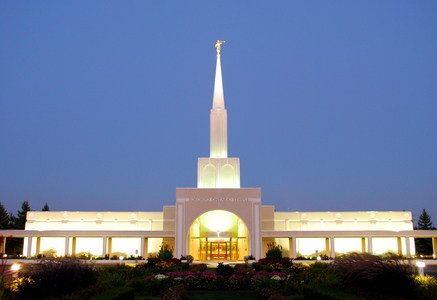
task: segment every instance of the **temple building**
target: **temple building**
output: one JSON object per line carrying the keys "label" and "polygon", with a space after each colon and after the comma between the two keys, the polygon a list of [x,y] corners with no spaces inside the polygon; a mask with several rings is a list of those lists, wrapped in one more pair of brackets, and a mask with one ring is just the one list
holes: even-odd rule
{"label": "temple building", "polygon": [[[192,255],[196,261],[240,261],[247,255],[253,255],[258,259],[264,257],[267,250],[267,243],[274,241],[283,247],[283,256],[292,258],[325,254],[331,257],[352,251],[380,254],[390,251],[409,257],[415,254],[414,237],[433,237],[434,253],[436,252],[437,238],[432,232],[414,231],[411,211],[389,212],[372,211],[356,212],[337,211],[331,212],[276,212],[274,206],[262,205],[261,188],[240,188],[240,159],[228,157],[227,132],[227,112],[225,108],[220,49],[223,42],[217,41],[217,58],[213,101],[210,113],[210,157],[198,158],[198,171],[197,188],[176,188],[176,201],[174,206],[164,206],[162,212],[72,212],[68,211],[52,212],[28,212],[25,230],[3,230],[0,234],[25,237],[23,254],[28,257],[56,252],[58,256],[86,253],[103,257],[115,254],[147,256],[158,253],[162,241],[174,247],[174,255],[178,258],[182,255]],[[0,242],[4,252],[5,242],[4,237]]]}

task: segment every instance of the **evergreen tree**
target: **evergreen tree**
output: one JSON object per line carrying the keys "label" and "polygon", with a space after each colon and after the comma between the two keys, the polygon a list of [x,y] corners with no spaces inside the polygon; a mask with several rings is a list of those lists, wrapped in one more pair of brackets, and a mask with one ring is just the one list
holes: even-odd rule
{"label": "evergreen tree", "polygon": [[14,229],[15,220],[16,218],[11,210],[8,215],[9,225],[8,223],[9,229]]}
{"label": "evergreen tree", "polygon": [[15,219],[14,225],[15,229],[25,229],[25,227],[27,212],[32,210],[29,205],[28,201],[24,201],[22,204],[21,209],[22,210],[17,212],[17,216]]}
{"label": "evergreen tree", "polygon": [[0,203],[0,229],[9,229],[9,215],[8,213],[1,202]]}
{"label": "evergreen tree", "polygon": [[416,227],[420,230],[436,230],[436,228],[432,226],[432,223],[431,218],[424,208],[422,213],[419,217],[418,223],[418,227]]}
{"label": "evergreen tree", "polygon": [[[21,210],[18,211],[16,217],[11,213],[10,212],[10,217],[12,221],[11,224],[12,224],[11,228],[23,230],[25,227],[26,222],[27,212],[32,210],[29,205],[28,201],[24,201],[21,206]],[[13,238],[10,244],[10,254],[14,255],[14,256],[19,254],[22,253],[24,239],[22,238]]]}
{"label": "evergreen tree", "polygon": [[[432,239],[430,238],[416,238],[415,240],[416,252],[417,254],[426,255],[431,255],[433,252]],[[431,218],[424,208],[418,220],[418,226],[414,228],[417,230],[436,230],[436,228],[432,226],[432,223]]]}
{"label": "evergreen tree", "polygon": [[50,211],[49,207],[47,203],[46,202],[42,209],[42,211]]}

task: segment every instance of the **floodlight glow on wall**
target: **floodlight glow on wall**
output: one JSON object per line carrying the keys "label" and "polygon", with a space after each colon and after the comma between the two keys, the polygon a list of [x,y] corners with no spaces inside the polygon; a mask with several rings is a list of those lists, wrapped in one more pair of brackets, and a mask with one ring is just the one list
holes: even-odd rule
{"label": "floodlight glow on wall", "polygon": [[201,216],[202,225],[206,227],[207,231],[214,232],[225,232],[230,230],[234,226],[236,226],[237,221],[237,217],[232,213],[225,211],[219,210],[211,211],[206,213]]}

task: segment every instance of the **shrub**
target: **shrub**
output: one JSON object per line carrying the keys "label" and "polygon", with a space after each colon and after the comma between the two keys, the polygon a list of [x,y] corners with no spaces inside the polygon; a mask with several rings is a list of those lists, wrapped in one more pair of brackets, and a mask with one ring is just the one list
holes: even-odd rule
{"label": "shrub", "polygon": [[234,269],[236,271],[247,271],[246,264],[235,264]]}
{"label": "shrub", "polygon": [[425,276],[416,276],[415,278],[417,285],[418,292],[422,295],[420,295],[420,299],[437,299],[437,278],[432,276],[427,275]]}
{"label": "shrub", "polygon": [[144,288],[143,289],[141,293],[141,295],[148,296],[156,296],[162,294],[162,292],[166,291],[171,285],[171,281],[167,279],[168,277],[161,274],[157,274],[159,275],[146,277],[143,281]]}
{"label": "shrub", "polygon": [[52,257],[56,258],[57,256],[57,250],[56,250],[53,248],[45,250],[41,253],[42,257]]}
{"label": "shrub", "polygon": [[265,257],[271,260],[278,261],[282,259],[282,246],[277,244],[275,243],[277,242],[272,242],[267,244],[268,248],[268,250]]}
{"label": "shrub", "polygon": [[156,264],[159,262],[159,259],[155,257],[150,257],[147,259],[147,263],[141,263],[137,264],[135,268],[138,269],[155,269]]}
{"label": "shrub", "polygon": [[192,267],[191,270],[193,272],[202,272],[206,270],[207,266],[206,264],[202,263],[201,264],[197,264]]}
{"label": "shrub", "polygon": [[155,265],[156,269],[169,269],[176,265],[172,262],[167,260],[163,260],[161,261],[160,261]]}
{"label": "shrub", "polygon": [[114,273],[110,273],[105,276],[104,280],[100,281],[102,283],[108,286],[122,286],[126,284],[126,280],[122,273],[116,272]]}
{"label": "shrub", "polygon": [[162,260],[166,260],[174,258],[173,257],[173,248],[169,245],[163,242],[160,247],[160,249],[158,253],[158,259],[162,261]]}
{"label": "shrub", "polygon": [[415,281],[414,276],[417,272],[417,268],[411,264],[407,264],[395,257],[386,259],[366,253],[350,253],[342,258],[334,261],[333,267],[338,271],[341,276],[341,282],[347,286],[359,287],[375,294],[393,296],[402,296],[408,299],[415,299]]}
{"label": "shrub", "polygon": [[23,265],[18,274],[18,278],[14,283],[14,288],[17,294],[20,299],[36,299],[47,298],[51,296],[58,297],[72,292],[81,289],[85,288],[96,283],[96,273],[93,268],[93,265],[74,259],[57,259],[53,260],[42,260],[40,263]]}
{"label": "shrub", "polygon": [[159,300],[184,300],[188,299],[187,291],[183,285],[175,285],[174,287],[170,288],[164,296],[164,297]]}
{"label": "shrub", "polygon": [[219,262],[217,267],[216,272],[217,275],[221,275],[226,276],[232,275],[235,271],[233,267],[229,265],[225,265],[221,262]]}
{"label": "shrub", "polygon": [[283,258],[282,259],[282,268],[288,268],[292,266],[293,264],[293,262],[291,258],[287,257]]}
{"label": "shrub", "polygon": [[282,293],[274,289],[270,288],[264,288],[260,291],[260,295],[261,299],[266,300],[281,299],[285,299],[282,297]]}
{"label": "shrub", "polygon": [[270,288],[276,290],[279,288],[279,282],[276,280],[272,280],[270,277],[266,276],[261,276],[252,281],[251,288],[259,292],[266,288]]}
{"label": "shrub", "polygon": [[115,265],[99,268],[99,274],[98,279],[102,284],[113,285],[117,285],[124,284],[124,281],[129,280],[133,278],[135,274],[135,269],[128,265],[122,264],[117,264]]}

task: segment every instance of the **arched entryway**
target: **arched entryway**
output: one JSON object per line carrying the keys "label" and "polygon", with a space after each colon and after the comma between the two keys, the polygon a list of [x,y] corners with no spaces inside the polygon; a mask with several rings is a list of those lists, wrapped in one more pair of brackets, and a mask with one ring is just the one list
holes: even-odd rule
{"label": "arched entryway", "polygon": [[244,256],[248,255],[249,236],[247,228],[243,221],[236,214],[223,210],[213,210],[200,215],[191,225],[188,235],[188,253],[194,257],[194,260],[200,261],[219,260],[236,261],[244,259]]}

